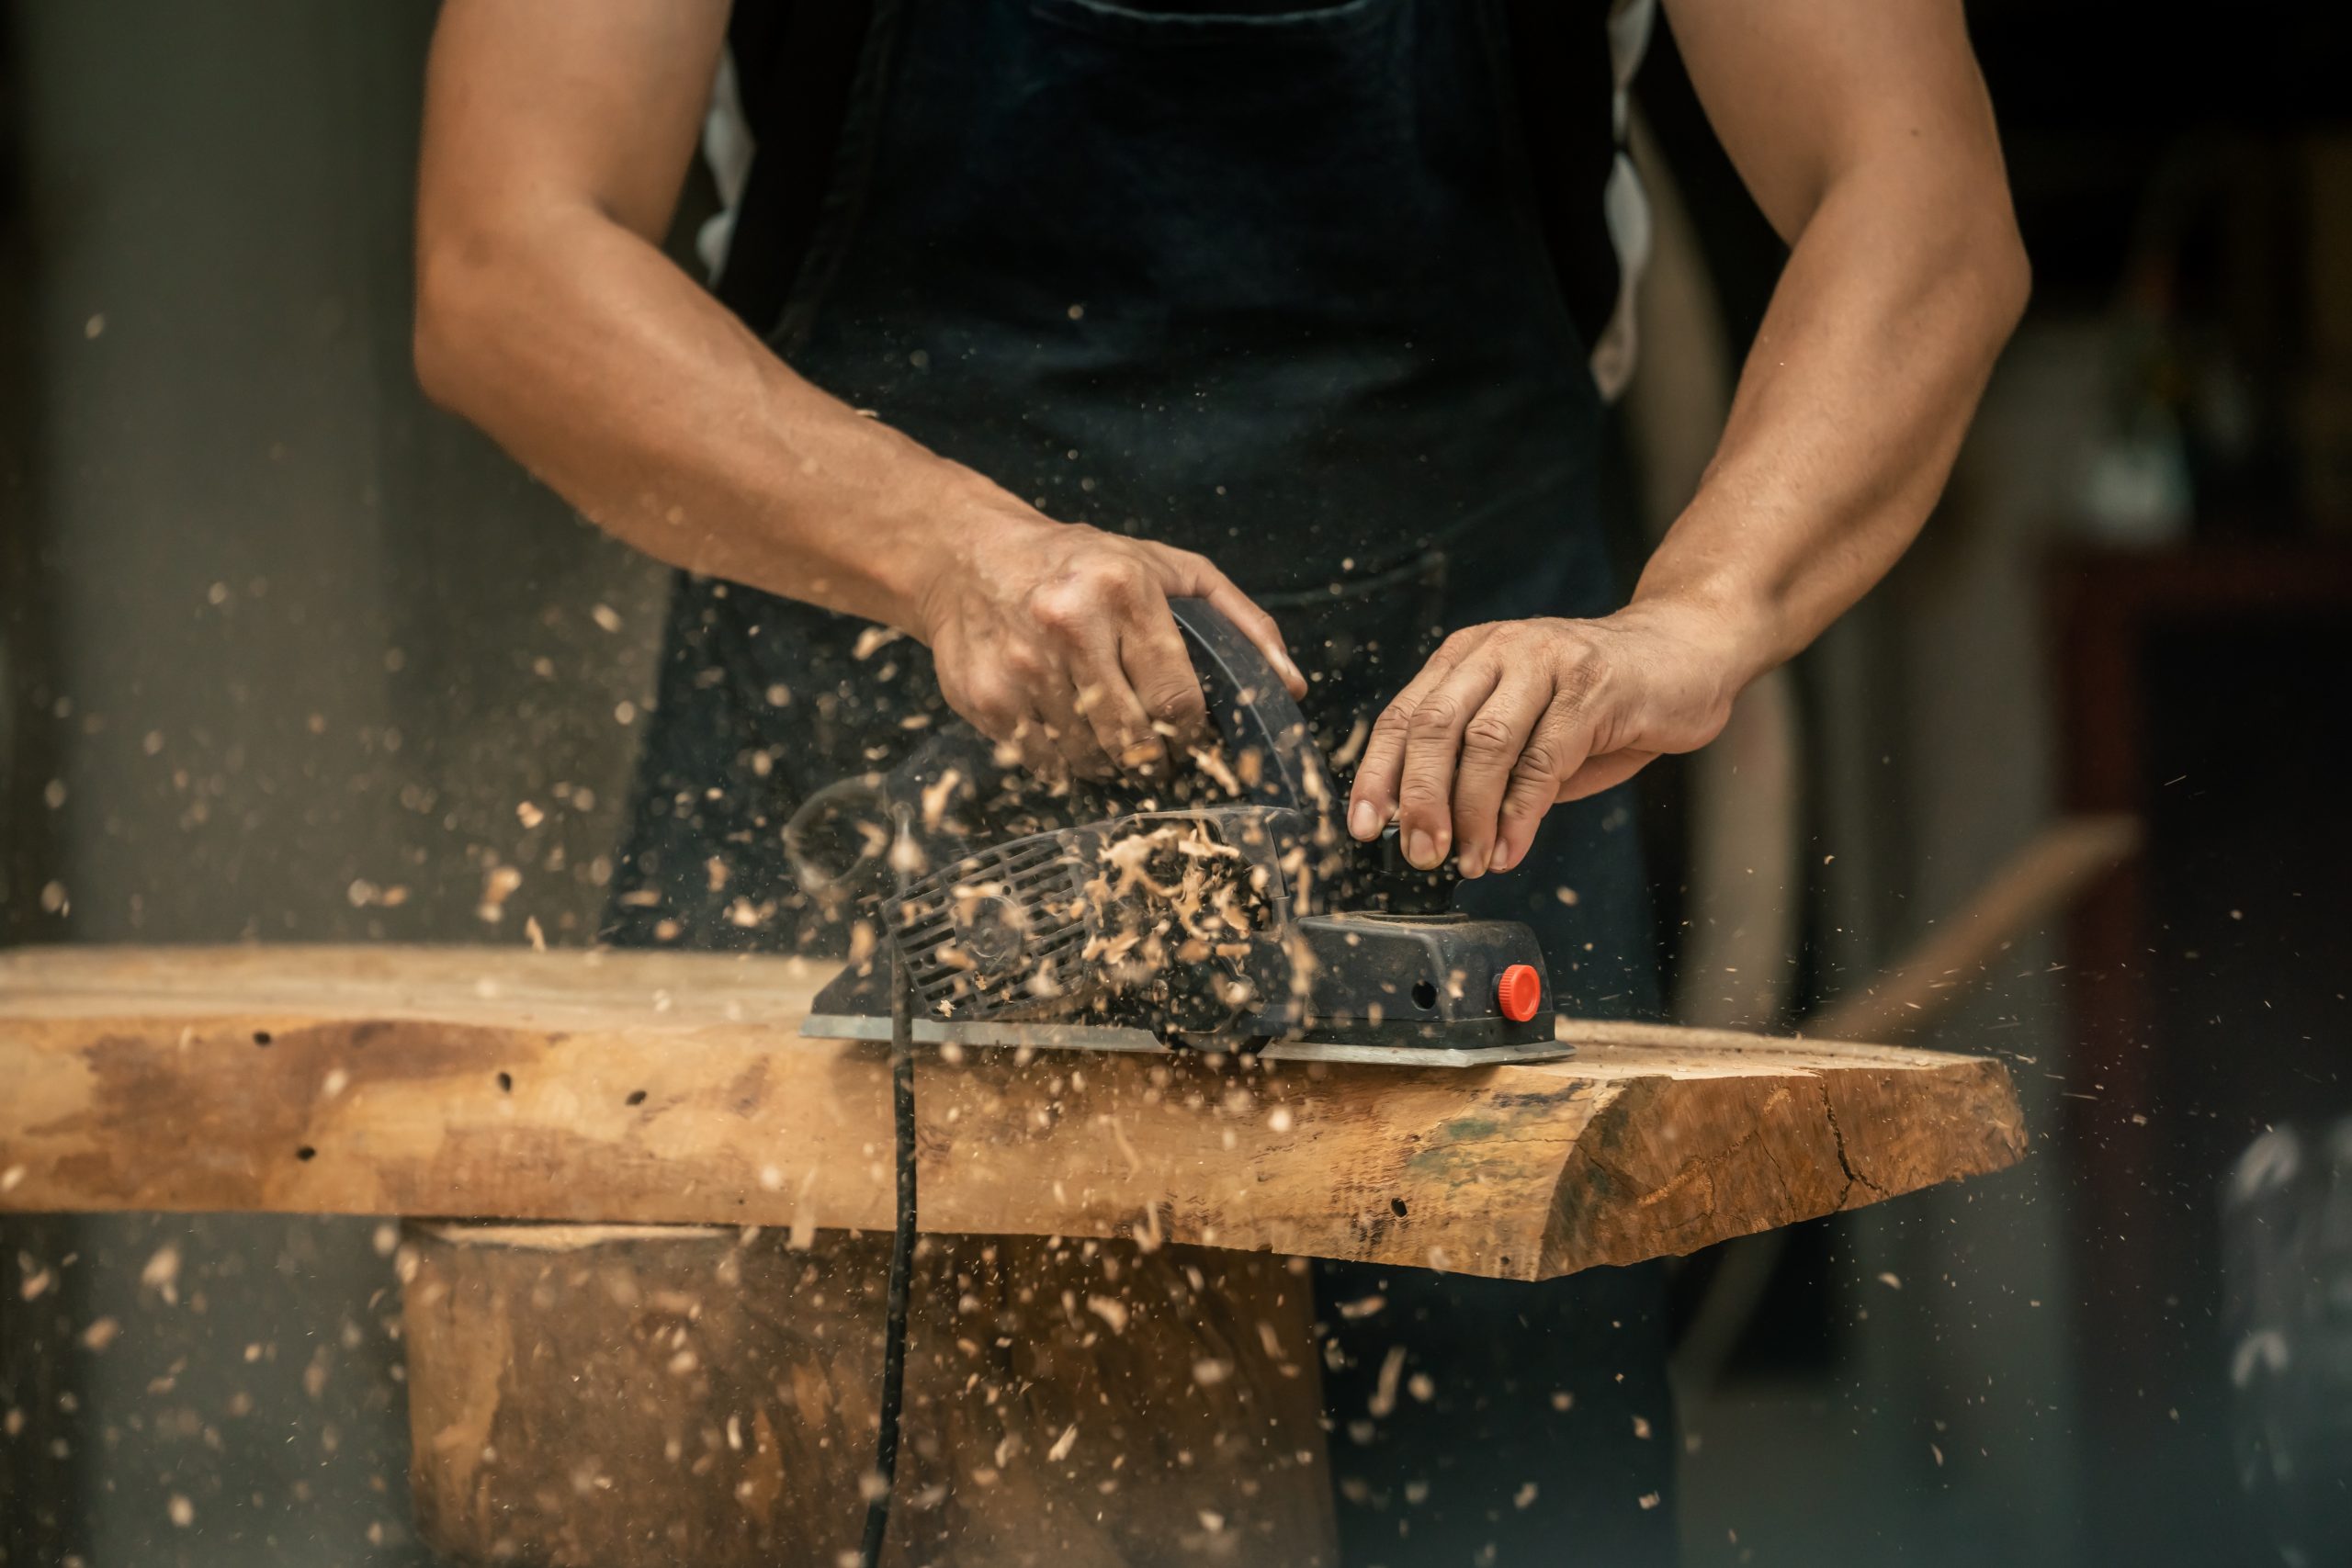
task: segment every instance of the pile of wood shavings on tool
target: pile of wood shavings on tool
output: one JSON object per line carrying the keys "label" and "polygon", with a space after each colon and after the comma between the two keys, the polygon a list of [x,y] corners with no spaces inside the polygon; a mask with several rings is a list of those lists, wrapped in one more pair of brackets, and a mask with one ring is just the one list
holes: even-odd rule
{"label": "pile of wood shavings on tool", "polygon": [[1204,822],[1170,821],[1123,835],[1107,844],[1085,894],[1101,918],[1080,957],[1107,966],[1116,985],[1130,986],[1158,978],[1172,964],[1197,966],[1214,960],[1243,961],[1266,927],[1265,874],[1234,846],[1220,841]]}

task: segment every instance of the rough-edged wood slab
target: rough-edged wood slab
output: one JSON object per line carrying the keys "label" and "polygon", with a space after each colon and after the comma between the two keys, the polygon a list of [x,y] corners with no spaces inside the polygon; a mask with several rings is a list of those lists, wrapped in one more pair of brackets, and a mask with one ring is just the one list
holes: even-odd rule
{"label": "rough-edged wood slab", "polygon": [[[0,1211],[239,1210],[868,1229],[887,1227],[891,1209],[887,1070],[881,1047],[800,1040],[796,1031],[822,971],[790,959],[386,947],[52,948],[0,955]],[[1908,1049],[1630,1025],[1575,1024],[1577,1058],[1560,1065],[1462,1070],[1279,1066],[1179,1058],[972,1052],[959,1066],[926,1055],[920,1067],[922,1224],[941,1233],[1133,1236],[1533,1279],[1674,1253],[2013,1164],[2026,1144],[2007,1070],[1996,1061]]]}

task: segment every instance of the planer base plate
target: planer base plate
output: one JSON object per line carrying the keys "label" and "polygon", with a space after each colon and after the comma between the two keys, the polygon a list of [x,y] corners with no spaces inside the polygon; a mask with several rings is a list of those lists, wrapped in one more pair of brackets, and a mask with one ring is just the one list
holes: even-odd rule
{"label": "planer base plate", "polygon": [[[912,1037],[917,1045],[1175,1055],[1185,1048],[1172,1046],[1149,1031],[1132,1027],[1004,1021],[956,1022],[919,1018],[912,1021]],[[1409,1066],[1465,1067],[1561,1061],[1574,1055],[1574,1046],[1556,1041],[1461,1047],[1396,1045],[1303,1039],[1270,1042],[1253,1054],[1267,1061]],[[799,1032],[806,1037],[888,1043],[892,1029],[889,1018],[846,1014],[811,1014]]]}

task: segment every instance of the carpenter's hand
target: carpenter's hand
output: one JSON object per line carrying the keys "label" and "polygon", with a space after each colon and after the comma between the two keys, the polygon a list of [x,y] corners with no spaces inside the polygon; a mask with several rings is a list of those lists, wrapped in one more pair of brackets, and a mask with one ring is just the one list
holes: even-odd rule
{"label": "carpenter's hand", "polygon": [[1296,696],[1306,689],[1274,622],[1203,556],[1083,525],[1054,522],[999,492],[961,517],[920,598],[918,632],[933,650],[943,694],[955,709],[991,739],[1019,746],[1031,770],[1051,778],[1068,768],[1094,777],[1118,771],[1163,776],[1170,760],[1165,737],[1198,744],[1206,720],[1203,693],[1167,601],[1180,596],[1206,598],[1256,644]]}
{"label": "carpenter's hand", "polygon": [[1524,857],[1543,816],[1553,804],[1595,794],[1631,776],[1659,753],[1690,751],[1714,738],[1728,718],[1739,668],[1720,622],[1704,610],[1640,604],[1600,620],[1538,619],[1476,626],[1453,634],[1377,720],[1352,787],[1349,823],[1354,837],[1373,839],[1395,813],[1408,860],[1432,868],[1453,848],[1464,877],[1510,869]]}

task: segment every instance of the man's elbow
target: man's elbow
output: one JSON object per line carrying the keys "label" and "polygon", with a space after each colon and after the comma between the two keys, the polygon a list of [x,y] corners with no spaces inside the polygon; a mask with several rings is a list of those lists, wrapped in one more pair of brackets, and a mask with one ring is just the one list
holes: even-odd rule
{"label": "man's elbow", "polygon": [[2004,187],[1982,207],[1985,216],[1972,227],[1967,247],[1967,266],[1996,346],[2007,340],[2022,318],[2031,293],[2031,265]]}
{"label": "man's elbow", "polygon": [[2034,265],[2025,254],[2025,236],[2018,232],[2018,221],[2009,214],[2006,192],[1998,218],[1983,242],[1983,255],[1978,263],[1985,279],[1985,290],[1996,328],[2005,342],[2025,316],[2025,305],[2034,294]]}
{"label": "man's elbow", "polygon": [[477,237],[427,231],[419,238],[412,342],[414,367],[423,391],[435,405],[467,415],[487,373],[486,355],[494,352],[502,267],[498,265],[496,245]]}
{"label": "man's elbow", "polygon": [[461,348],[466,334],[458,321],[468,313],[462,284],[452,275],[458,264],[445,255],[447,245],[427,241],[419,244],[412,343],[414,368],[423,391],[431,401],[445,409],[458,409],[467,378]]}

